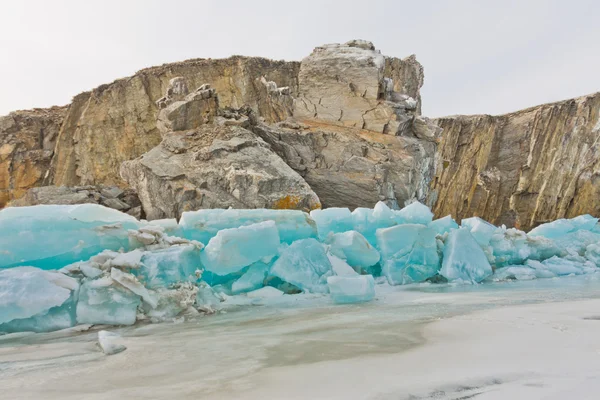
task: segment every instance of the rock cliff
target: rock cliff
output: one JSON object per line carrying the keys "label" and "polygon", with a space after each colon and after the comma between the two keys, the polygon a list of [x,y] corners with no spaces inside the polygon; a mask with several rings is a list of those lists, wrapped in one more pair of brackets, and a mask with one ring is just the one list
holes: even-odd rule
{"label": "rock cliff", "polygon": [[48,109],[37,109],[26,111],[16,111],[4,117],[0,117],[0,208],[4,207],[8,202],[23,195],[27,189],[41,185],[46,175],[50,165],[59,131],[67,111],[67,107],[53,107]]}
{"label": "rock cliff", "polygon": [[[600,191],[598,141],[600,134],[600,94],[539,106],[505,115],[454,116],[431,120],[421,115],[420,89],[424,79],[423,69],[414,56],[403,59],[383,56],[370,41],[354,40],[346,43],[319,46],[299,63],[235,56],[224,60],[199,59],[153,67],[79,95],[67,106],[16,112],[0,119],[0,205],[70,201],[104,201],[94,194],[86,194],[87,187],[130,187],[138,191],[143,210],[129,203],[132,212],[152,218],[177,217],[185,210],[215,207],[260,207],[310,209],[321,206],[369,207],[381,199],[393,207],[417,200],[429,202],[438,217],[451,214],[457,219],[477,215],[494,223],[527,229],[552,219],[587,213],[600,216]],[[68,189],[26,190],[40,186],[64,186]]]}
{"label": "rock cliff", "polygon": [[495,224],[504,224],[526,230],[545,222],[559,218],[576,216],[585,213],[600,216],[600,93],[536,107],[500,116],[479,115],[445,117],[435,121],[443,130],[436,158],[436,173],[431,185],[429,200],[437,216],[451,214],[458,219],[477,215]]}
{"label": "rock cliff", "polygon": [[[134,75],[76,96],[56,124],[54,141],[43,165],[34,163],[43,172],[40,179],[22,182],[20,191],[14,189],[15,185],[4,184],[5,201],[21,196],[27,188],[43,185],[69,186],[99,185],[127,187],[127,183],[138,190],[148,217],[177,216],[186,209],[217,206],[314,208],[323,205],[369,206],[380,198],[392,204],[417,198],[423,200],[433,168],[434,136],[438,129],[420,114],[420,88],[423,82],[423,69],[413,56],[404,60],[382,56],[369,41],[352,41],[342,45],[326,45],[300,63],[237,56],[222,60],[191,60],[143,70]],[[300,113],[298,100],[318,102],[317,96],[327,97],[326,106],[346,115],[341,123],[335,119]],[[235,124],[230,116],[246,109],[252,111],[251,125]],[[234,171],[247,170],[243,180],[237,172],[230,180],[216,177],[234,164]],[[274,124],[288,120],[288,126],[303,126],[300,130],[283,128]],[[4,150],[10,163],[18,159]],[[9,135],[8,131],[0,127],[0,138]],[[6,180],[16,180],[11,168]]]}
{"label": "rock cliff", "polygon": [[247,105],[258,110],[266,108],[265,100],[259,97],[263,85],[260,81],[261,77],[277,82],[282,86],[288,86],[293,93],[297,88],[298,62],[274,61],[260,58],[232,57],[224,60],[192,60],[145,69],[131,77],[122,79],[76,96],[70,106],[59,136],[54,157],[46,184],[73,186],[94,184],[125,185],[118,173],[122,162],[140,156],[160,143],[161,137],[157,124],[158,106],[156,101],[164,95],[171,78],[182,77],[190,88],[197,88],[207,82],[219,92],[219,105],[224,106],[239,107]]}

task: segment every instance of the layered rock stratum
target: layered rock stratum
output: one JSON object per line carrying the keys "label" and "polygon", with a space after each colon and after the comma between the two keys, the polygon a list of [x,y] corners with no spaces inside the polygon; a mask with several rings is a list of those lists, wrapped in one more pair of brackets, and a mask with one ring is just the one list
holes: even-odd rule
{"label": "layered rock stratum", "polygon": [[79,95],[68,106],[14,112],[0,119],[0,205],[48,204],[66,201],[104,202],[96,193],[109,186],[137,191],[143,210],[125,202],[134,215],[144,215],[148,218],[179,217],[183,211],[204,208],[291,208],[308,210],[320,207],[370,207],[380,199],[392,207],[418,200],[430,204],[438,217],[450,214],[459,219],[476,215],[492,222],[527,229],[549,220],[586,213],[600,216],[597,142],[600,132],[600,93],[503,115],[453,116],[431,120],[421,115],[420,89],[424,81],[423,68],[413,56],[402,59],[382,55],[370,41],[354,40],[346,43],[320,46],[299,63],[238,56],[220,60],[199,59],[153,67]]}
{"label": "layered rock stratum", "polygon": [[526,230],[552,220],[588,213],[596,216],[600,215],[600,101],[600,92],[590,95],[535,107],[500,116],[478,115],[439,118],[436,122],[443,130],[436,156],[436,173],[431,185],[429,200],[436,215],[452,214],[456,219],[477,215],[497,225],[503,224]]}

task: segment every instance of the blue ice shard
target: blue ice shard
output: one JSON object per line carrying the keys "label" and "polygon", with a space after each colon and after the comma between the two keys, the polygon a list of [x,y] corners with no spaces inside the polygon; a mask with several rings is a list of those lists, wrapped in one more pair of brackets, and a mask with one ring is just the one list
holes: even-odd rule
{"label": "blue ice shard", "polygon": [[478,243],[470,233],[468,228],[460,228],[455,230],[451,231],[446,241],[443,253],[443,259],[440,274],[450,281],[457,281],[477,283],[482,281],[487,277],[492,275],[492,268],[485,254]]}
{"label": "blue ice shard", "polygon": [[352,213],[352,218],[353,228],[364,236],[373,246],[376,245],[376,238],[375,234],[377,229],[390,227],[398,224],[396,215],[384,202],[378,202],[373,209],[367,208],[356,208]]}
{"label": "blue ice shard", "polygon": [[83,324],[87,323],[94,324],[123,325],[131,325],[135,323],[137,308],[141,302],[141,298],[127,289],[118,284],[108,277],[86,281],[81,286],[76,311],[78,324]]}
{"label": "blue ice shard", "polygon": [[343,233],[338,233],[330,236],[328,242],[330,245],[330,252],[334,255],[345,260],[351,266],[358,270],[363,270],[378,263],[380,259],[380,253],[367,241],[363,235],[356,231],[348,231]]}
{"label": "blue ice shard", "polygon": [[391,285],[404,284],[424,281],[437,273],[440,267],[440,260],[437,249],[436,232],[426,226],[418,224],[405,224],[388,228],[377,230],[378,245],[382,255],[382,271]]}
{"label": "blue ice shard", "polygon": [[294,242],[289,246],[282,249],[280,255],[271,268],[270,275],[277,277],[305,291],[317,293],[327,293],[327,288],[326,277],[332,274],[332,268],[323,245],[314,239],[305,239]]}
{"label": "blue ice shard", "polygon": [[0,210],[0,255],[0,268],[24,265],[38,267],[44,269],[59,269],[76,261],[85,260],[105,249],[117,250],[121,248],[129,249],[127,230],[138,226],[138,222],[134,217],[109,208],[93,204],[83,204],[81,205],[42,205],[30,207],[11,207]]}
{"label": "blue ice shard", "polygon": [[404,223],[419,224],[428,225],[433,219],[433,214],[429,208],[421,203],[416,201],[398,211],[394,211],[395,214],[399,223]]}
{"label": "blue ice shard", "polygon": [[248,292],[261,288],[270,269],[270,264],[259,261],[250,266],[248,269],[240,278],[233,282],[231,289],[233,294]]}
{"label": "blue ice shard", "polygon": [[196,211],[184,212],[181,217],[180,224],[184,237],[199,241],[205,244],[216,235],[218,231],[225,229],[236,228],[266,221],[274,221],[279,233],[281,241],[285,243],[290,243],[296,240],[307,238],[317,238],[316,224],[307,213],[297,210],[246,209],[205,209]]}
{"label": "blue ice shard", "polygon": [[489,243],[494,233],[498,228],[486,221],[478,217],[472,217],[461,220],[461,227],[468,228],[471,234],[475,239],[481,246],[487,246]]}
{"label": "blue ice shard", "polygon": [[559,219],[548,223],[542,224],[530,231],[528,235],[535,236],[543,236],[547,238],[554,239],[559,238],[565,235],[581,230],[585,230],[589,231],[595,228],[599,218],[595,218],[588,214],[586,214],[570,219]]}
{"label": "blue ice shard", "polygon": [[133,271],[138,277],[147,287],[152,289],[166,287],[175,283],[188,281],[193,282],[198,278],[195,276],[196,270],[202,270],[201,256],[200,258],[201,251],[199,247],[193,244],[182,244],[163,249],[144,252],[141,258],[141,265],[139,269]]}
{"label": "blue ice shard", "polygon": [[318,237],[321,241],[325,240],[330,233],[338,233],[348,231],[353,229],[352,214],[348,208],[341,208],[331,207],[333,208],[311,210],[310,214],[311,218],[315,221],[317,225]]}
{"label": "blue ice shard", "polygon": [[0,332],[7,332],[30,331],[41,332],[67,328],[74,325],[74,301],[79,285],[77,280],[56,271],[46,271],[32,267],[17,267],[0,271]]}
{"label": "blue ice shard", "polygon": [[442,235],[447,232],[449,232],[453,229],[458,229],[458,225],[455,220],[449,215],[446,216],[435,220],[429,223],[428,227],[436,232],[436,234]]}
{"label": "blue ice shard", "polygon": [[201,254],[202,262],[205,269],[218,275],[226,275],[239,271],[249,265],[266,257],[272,257],[277,253],[280,242],[279,234],[275,222],[271,221],[267,221],[237,228],[225,229],[219,231],[216,236],[211,239]]}

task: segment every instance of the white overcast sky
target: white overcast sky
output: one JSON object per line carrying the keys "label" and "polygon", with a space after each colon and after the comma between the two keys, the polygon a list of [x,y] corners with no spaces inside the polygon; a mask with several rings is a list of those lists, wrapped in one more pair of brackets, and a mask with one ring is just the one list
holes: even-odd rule
{"label": "white overcast sky", "polygon": [[192,58],[221,58],[236,54],[299,61],[317,45],[359,38],[370,40],[386,55],[404,57],[414,53],[425,68],[425,84],[422,90],[424,114],[432,117],[455,114],[504,113],[534,105],[600,91],[600,0],[520,0],[408,1],[246,0],[72,0],[0,0],[0,76],[3,80],[0,92],[0,115],[19,109],[67,104],[74,95],[150,66]]}

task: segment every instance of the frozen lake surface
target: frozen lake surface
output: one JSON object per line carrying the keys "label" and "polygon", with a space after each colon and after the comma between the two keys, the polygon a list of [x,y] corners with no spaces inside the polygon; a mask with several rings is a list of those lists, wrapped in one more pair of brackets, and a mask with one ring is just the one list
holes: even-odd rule
{"label": "frozen lake surface", "polygon": [[139,325],[123,328],[103,328],[122,334],[127,351],[108,357],[96,347],[98,326],[82,332],[64,331],[42,334],[13,334],[0,337],[0,391],[5,399],[308,399],[598,399],[600,385],[600,273],[584,276],[479,285],[417,285],[399,286],[377,285],[375,302],[355,305],[332,305],[329,296],[299,295],[271,299],[262,305],[231,306],[226,313],[199,317],[185,322]]}

